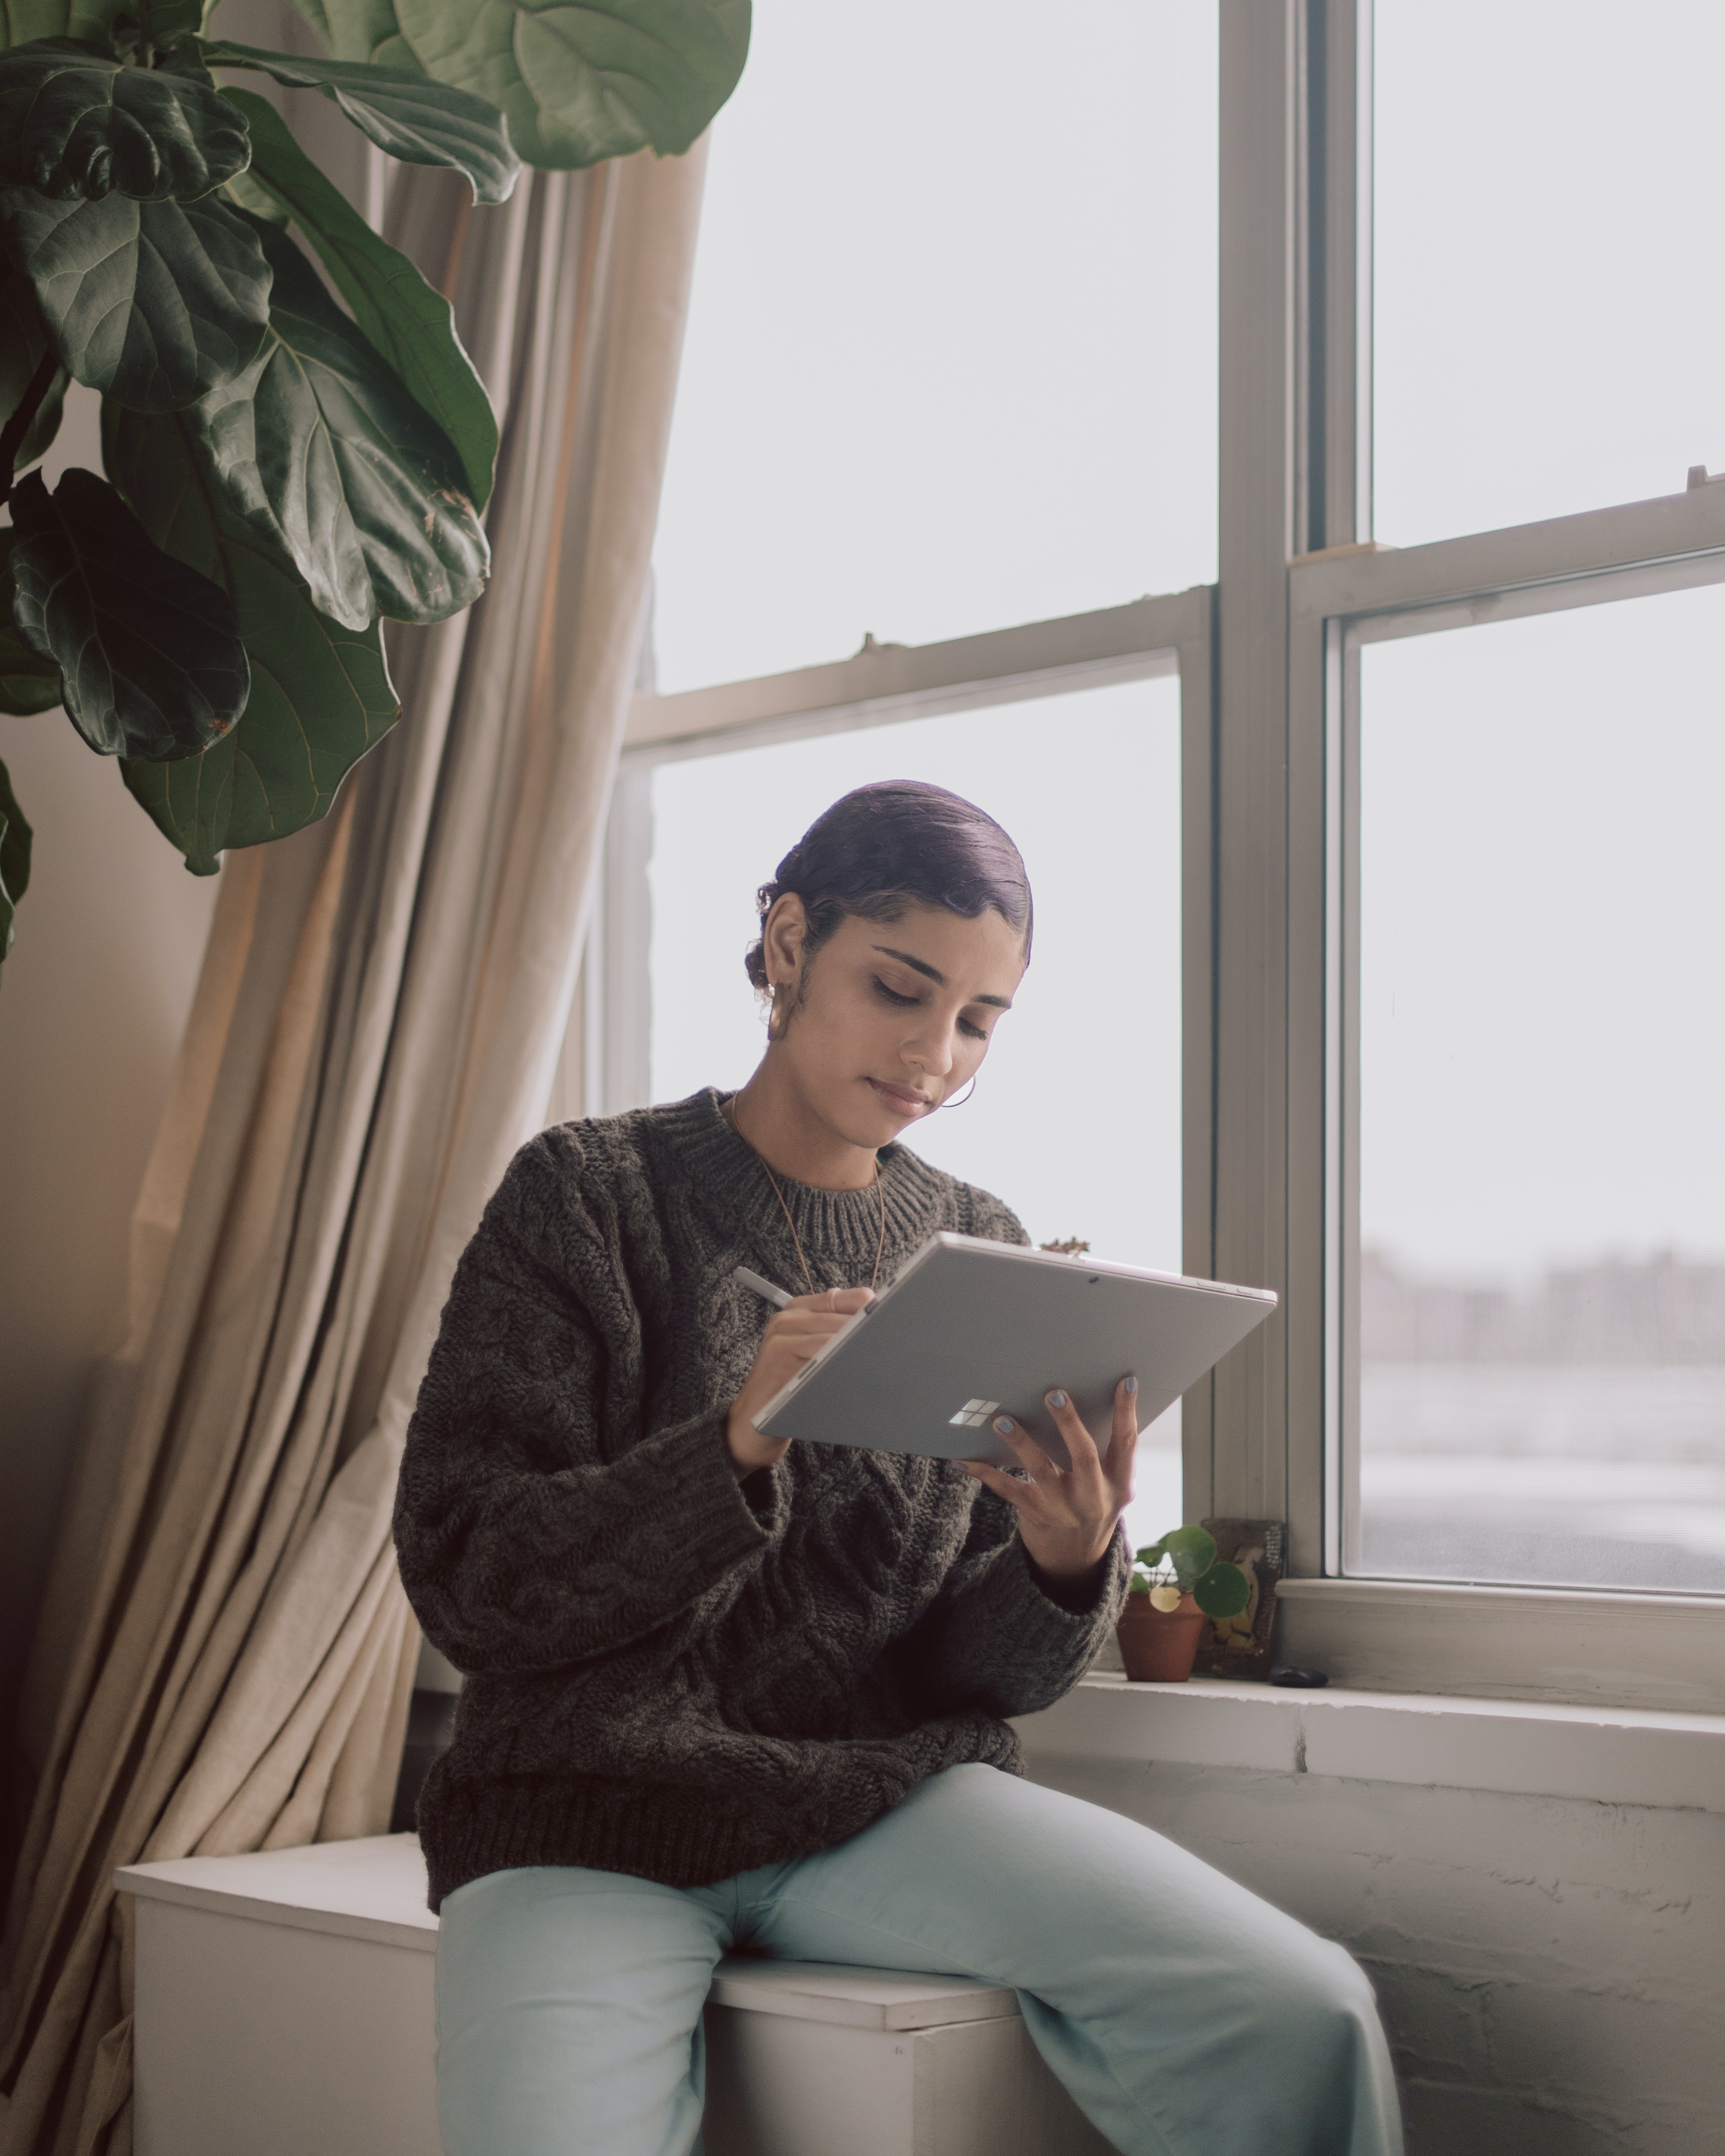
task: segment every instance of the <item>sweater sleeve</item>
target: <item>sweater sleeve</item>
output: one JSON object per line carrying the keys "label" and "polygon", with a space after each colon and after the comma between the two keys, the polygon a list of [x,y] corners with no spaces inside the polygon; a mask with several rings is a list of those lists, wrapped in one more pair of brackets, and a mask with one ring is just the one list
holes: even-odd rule
{"label": "sweater sleeve", "polygon": [[[638,1384],[618,1380],[634,1320],[614,1250],[550,1163],[529,1146],[517,1158],[459,1265],[408,1437],[394,1513],[402,1581],[428,1637],[462,1671],[526,1672],[601,1659],[667,1624],[767,1550],[777,1527],[771,1477],[751,1499],[732,1473],[721,1408],[655,1425],[641,1422]],[[580,1294],[580,1277],[612,1292]]]}
{"label": "sweater sleeve", "polygon": [[967,1542],[937,1595],[906,1640],[913,1680],[930,1712],[947,1712],[973,1707],[1004,1717],[1039,1711],[1060,1698],[1088,1671],[1118,1615],[1130,1568],[1123,1530],[1117,1529],[1097,1578],[1077,1596],[1059,1599],[1040,1580],[1020,1540],[1013,1509],[991,1491],[978,1488]]}

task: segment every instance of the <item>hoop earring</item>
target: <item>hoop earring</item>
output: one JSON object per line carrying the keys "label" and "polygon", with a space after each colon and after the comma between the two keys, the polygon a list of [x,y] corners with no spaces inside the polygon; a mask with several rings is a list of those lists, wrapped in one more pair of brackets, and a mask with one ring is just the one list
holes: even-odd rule
{"label": "hoop earring", "polygon": [[967,1104],[973,1095],[978,1081],[978,1075],[973,1075],[968,1088],[962,1096],[950,1101],[943,1101],[941,1106],[942,1109]]}

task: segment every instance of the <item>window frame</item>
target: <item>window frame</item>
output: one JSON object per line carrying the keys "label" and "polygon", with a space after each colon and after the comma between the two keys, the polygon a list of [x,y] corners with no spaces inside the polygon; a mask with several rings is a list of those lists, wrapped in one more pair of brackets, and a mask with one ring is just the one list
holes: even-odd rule
{"label": "window frame", "polygon": [[1470,610],[1534,612],[1712,579],[1705,562],[1725,536],[1725,487],[1397,550],[1373,542],[1370,515],[1370,0],[1221,0],[1221,334],[1215,1249],[1219,1274],[1275,1287],[1283,1299],[1275,1318],[1217,1370],[1213,1450],[1218,1511],[1288,1520],[1290,1577],[1283,1582],[1283,1655],[1364,1687],[1719,1711],[1725,1701],[1725,1599],[1378,1580],[1342,1576],[1339,1531],[1350,1231],[1357,1243],[1345,1124],[1350,927],[1343,883],[1348,760],[1340,749],[1361,637],[1459,624]]}
{"label": "window frame", "polygon": [[[849,660],[665,696],[639,693],[631,703],[612,804],[583,983],[587,1113],[611,1112],[648,1098],[650,1007],[645,990],[651,924],[647,872],[651,845],[650,773],[665,761],[1040,699],[1173,675],[1180,691],[1183,1269],[1205,1277],[1213,1272],[1212,1174],[1214,698],[1213,587],[1197,586],[1183,593],[920,647],[868,642]],[[1214,1494],[1209,1378],[1183,1399],[1183,1502],[1189,1517],[1210,1511]]]}
{"label": "window frame", "polygon": [[1349,968],[1358,958],[1348,907],[1347,729],[1357,711],[1359,642],[1725,577],[1725,486],[1394,551],[1371,539],[1371,0],[1219,0],[1219,585],[920,648],[874,644],[832,665],[633,701],[578,1012],[586,1113],[644,1097],[646,787],[655,760],[1017,700],[1178,670],[1182,716],[1184,1267],[1276,1289],[1278,1312],[1184,1402],[1185,1514],[1285,1517],[1290,1527],[1281,1651],[1363,1687],[1720,1711],[1725,1702],[1725,1598],[1461,1585],[1343,1577],[1340,1543],[1357,1157],[1350,1185]]}
{"label": "window frame", "polygon": [[[1620,1702],[1661,1707],[1716,1707],[1722,1700],[1718,1665],[1725,1598],[1376,1579],[1348,1568],[1350,1499],[1357,1489],[1358,1389],[1359,651],[1364,644],[1725,582],[1725,487],[1707,485],[1676,495],[1406,549],[1359,552],[1295,566],[1290,573],[1291,819],[1322,844],[1303,850],[1307,874],[1288,891],[1291,1001],[1316,1003],[1326,1014],[1321,1041],[1302,1031],[1290,1070],[1290,1127],[1323,1142],[1289,1148],[1307,1187],[1290,1214],[1322,1228],[1289,1253],[1289,1325],[1322,1363],[1322,1414],[1290,1414],[1288,1493],[1296,1626],[1317,1627],[1331,1663],[1393,1660],[1396,1681],[1412,1689],[1512,1689],[1550,1698],[1589,1696],[1600,1678],[1577,1665],[1577,1630],[1616,1624],[1606,1686]],[[1508,1658],[1491,1645],[1512,1612],[1517,1645]],[[1368,1650],[1367,1635],[1388,1625],[1397,1638]]]}

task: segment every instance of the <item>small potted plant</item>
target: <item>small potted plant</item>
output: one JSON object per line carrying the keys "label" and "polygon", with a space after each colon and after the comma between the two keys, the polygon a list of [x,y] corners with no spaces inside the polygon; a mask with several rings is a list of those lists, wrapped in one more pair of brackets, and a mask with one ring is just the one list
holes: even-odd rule
{"label": "small potted plant", "polygon": [[1127,1599],[1117,1628],[1126,1675],[1133,1681],[1180,1682],[1189,1680],[1205,1620],[1228,1619],[1244,1610],[1250,1598],[1249,1583],[1240,1566],[1217,1559],[1214,1539],[1199,1526],[1183,1526],[1137,1552]]}

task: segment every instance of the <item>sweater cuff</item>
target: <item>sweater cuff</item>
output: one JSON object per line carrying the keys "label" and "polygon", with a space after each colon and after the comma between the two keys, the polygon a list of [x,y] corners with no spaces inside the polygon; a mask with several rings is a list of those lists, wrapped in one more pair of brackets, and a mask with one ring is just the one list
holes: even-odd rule
{"label": "sweater cuff", "polygon": [[1126,1547],[1126,1527],[1115,1526],[1115,1537],[1083,1580],[1051,1580],[1044,1577],[1022,1542],[1017,1545],[1024,1573],[1039,1599],[1077,1625],[1103,1630],[1117,1618],[1126,1589],[1126,1577],[1132,1568],[1132,1558]]}
{"label": "sweater cuff", "polygon": [[726,1414],[716,1411],[663,1432],[661,1439],[677,1440],[665,1446],[664,1517],[685,1537],[683,1571],[697,1594],[770,1542],[780,1523],[778,1507],[752,1503],[736,1476],[726,1438]]}
{"label": "sweater cuff", "polygon": [[1058,1578],[1050,1575],[1033,1560],[1026,1558],[1033,1581],[1043,1595],[1067,1614],[1086,1617],[1094,1614],[1111,1576],[1111,1548],[1084,1574],[1074,1578]]}
{"label": "sweater cuff", "polygon": [[1081,1605],[1076,1608],[1053,1591],[1057,1584],[1041,1579],[1021,1540],[1015,1539],[1003,1553],[1005,1562],[997,1572],[997,1591],[1006,1607],[998,1611],[1004,1628],[1033,1654],[1039,1650],[1058,1658],[1079,1657],[1081,1661],[1094,1653],[1117,1619],[1130,1567],[1124,1535],[1118,1528],[1093,1582],[1077,1583]]}

